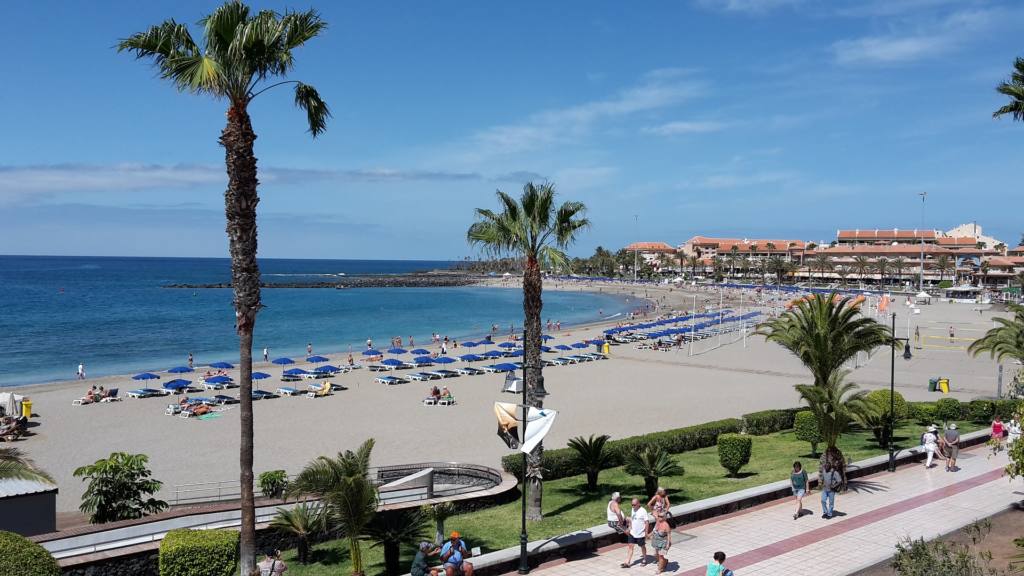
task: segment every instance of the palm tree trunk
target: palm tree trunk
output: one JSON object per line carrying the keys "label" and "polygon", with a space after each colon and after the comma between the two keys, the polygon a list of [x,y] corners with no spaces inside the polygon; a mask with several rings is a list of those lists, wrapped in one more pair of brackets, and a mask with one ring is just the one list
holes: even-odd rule
{"label": "palm tree trunk", "polygon": [[[528,405],[539,409],[543,407],[543,397],[534,394],[534,390],[542,380],[542,368],[540,359],[542,300],[542,282],[540,266],[535,256],[527,256],[523,279],[524,333],[524,383],[526,387]],[[541,442],[527,457],[527,466],[525,482],[529,493],[527,516],[530,520],[542,520],[542,503],[543,489],[541,460],[544,446]]]}
{"label": "palm tree trunk", "polygon": [[239,336],[240,406],[240,498],[241,502],[240,575],[247,576],[255,569],[256,558],[255,541],[255,518],[253,484],[253,420],[251,390],[252,386],[252,342],[256,315],[260,307],[260,275],[256,259],[257,249],[256,207],[259,201],[257,190],[257,161],[253,152],[255,136],[246,108],[233,105],[227,113],[228,121],[219,140],[225,149],[228,184],[225,194],[226,231],[229,239],[236,324],[236,330]]}
{"label": "palm tree trunk", "polygon": [[385,565],[385,572],[387,576],[398,576],[402,573],[399,567],[400,563],[400,549],[398,543],[389,541],[384,543],[383,549]]}
{"label": "palm tree trunk", "polygon": [[353,576],[363,576],[363,568],[360,543],[358,537],[350,535],[348,538],[350,550],[350,562]]}

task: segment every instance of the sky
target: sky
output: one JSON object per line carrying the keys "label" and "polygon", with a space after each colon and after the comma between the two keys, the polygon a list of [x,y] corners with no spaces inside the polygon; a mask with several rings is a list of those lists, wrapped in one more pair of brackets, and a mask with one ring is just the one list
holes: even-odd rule
{"label": "sky", "polygon": [[[260,256],[290,258],[456,259],[473,254],[464,237],[478,207],[496,208],[495,190],[518,194],[526,181],[553,182],[561,199],[583,201],[592,224],[570,252],[586,256],[598,245],[615,250],[637,239],[680,244],[695,234],[830,241],[838,228],[948,228],[975,220],[987,233],[1014,245],[1021,235],[1019,165],[1024,146],[1024,124],[991,117],[1006,100],[994,90],[1024,50],[1018,39],[1024,22],[1024,2],[987,0],[771,0],[424,2],[254,2],[252,6],[278,10],[316,8],[330,28],[297,52],[291,77],[315,86],[333,111],[326,133],[313,140],[288,88],[269,90],[251,104],[260,176]],[[168,256],[227,256],[223,215],[224,155],[218,143],[226,103],[177,91],[148,64],[113,49],[118,40],[168,18],[193,24],[220,3],[199,1],[87,3],[44,1],[7,3],[0,77],[0,254]]]}

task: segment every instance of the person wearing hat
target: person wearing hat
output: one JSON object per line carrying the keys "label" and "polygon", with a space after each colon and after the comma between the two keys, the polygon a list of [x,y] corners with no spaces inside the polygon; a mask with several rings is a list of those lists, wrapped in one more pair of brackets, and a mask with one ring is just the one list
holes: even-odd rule
{"label": "person wearing hat", "polygon": [[472,556],[461,538],[459,532],[453,531],[450,535],[450,539],[440,548],[440,556],[446,576],[472,576],[473,572],[473,567],[471,563],[465,561],[465,558]]}
{"label": "person wearing hat", "polygon": [[933,459],[938,448],[937,428],[934,425],[930,426],[922,437],[922,444],[926,453],[925,469],[931,468]]}
{"label": "person wearing hat", "polygon": [[417,552],[410,568],[410,576],[438,576],[438,571],[435,569],[430,569],[427,561],[427,557],[432,554],[435,549],[432,543],[424,541],[419,544]]}
{"label": "person wearing hat", "polygon": [[957,462],[960,438],[956,423],[951,423],[944,434],[944,442],[948,449],[948,458],[946,462],[946,471],[958,471]]}

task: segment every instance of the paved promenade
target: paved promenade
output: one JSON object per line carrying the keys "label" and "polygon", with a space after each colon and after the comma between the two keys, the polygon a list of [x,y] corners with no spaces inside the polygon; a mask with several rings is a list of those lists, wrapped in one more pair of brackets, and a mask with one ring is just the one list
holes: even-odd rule
{"label": "paved promenade", "polygon": [[[1006,462],[1005,453],[991,458],[985,446],[961,452],[960,472],[946,473],[942,463],[926,471],[921,464],[902,467],[895,474],[881,473],[852,482],[850,491],[837,496],[835,519],[821,519],[820,494],[816,491],[804,500],[805,513],[798,521],[793,519],[795,505],[790,501],[771,503],[707,521],[678,526],[674,532],[667,573],[683,576],[704,576],[706,563],[718,549],[729,555],[726,563],[738,576],[804,574],[844,576],[891,558],[897,541],[903,536],[931,538],[954,531],[978,519],[1003,511],[1013,503],[1024,499],[1024,482],[1011,483],[1001,474]],[[622,544],[599,549],[598,553],[578,560],[548,562],[532,572],[546,576],[575,576],[656,572],[653,554],[644,568],[637,560],[628,570],[620,567],[627,553]]]}

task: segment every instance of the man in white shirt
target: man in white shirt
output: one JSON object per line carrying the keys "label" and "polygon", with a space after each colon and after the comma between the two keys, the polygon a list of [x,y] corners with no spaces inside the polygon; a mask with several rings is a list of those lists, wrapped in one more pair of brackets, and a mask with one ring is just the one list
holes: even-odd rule
{"label": "man in white shirt", "polygon": [[632,565],[634,545],[640,547],[641,557],[641,565],[646,566],[646,538],[650,517],[646,510],[641,506],[639,499],[633,498],[631,504],[630,527],[627,536],[627,544],[628,554],[626,562],[621,565],[625,569]]}

